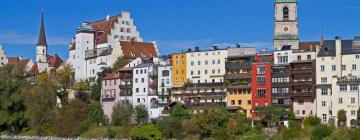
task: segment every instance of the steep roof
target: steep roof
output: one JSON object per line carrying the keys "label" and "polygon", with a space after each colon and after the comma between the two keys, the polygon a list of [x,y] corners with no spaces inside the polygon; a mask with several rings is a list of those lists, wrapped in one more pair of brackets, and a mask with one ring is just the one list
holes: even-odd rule
{"label": "steep roof", "polygon": [[[322,46],[321,47],[318,54],[319,57],[334,56],[336,55],[336,40],[326,40]],[[348,54],[360,54],[360,49],[354,48],[353,47],[353,40],[341,40],[341,54],[345,55]]]}
{"label": "steep roof", "polygon": [[92,21],[89,25],[96,31],[96,44],[102,44],[107,42],[108,41],[107,38],[108,34],[111,34],[111,30],[114,26],[114,24],[118,22],[118,16],[111,16],[113,17],[109,17],[109,19],[104,19],[93,22]]}
{"label": "steep roof", "polygon": [[314,41],[310,42],[300,42],[299,45],[299,50],[312,51],[316,51],[316,46],[320,46],[320,42],[318,41]]}
{"label": "steep roof", "polygon": [[48,56],[47,61],[48,59],[48,65],[49,67],[53,67],[57,69],[58,68],[62,65],[64,61],[56,54],[51,56]]}
{"label": "steep roof", "polygon": [[129,58],[146,57],[156,57],[158,56],[157,49],[155,45],[156,44],[150,43],[138,42],[124,41],[120,41],[120,47],[122,48],[123,52],[125,58]]}
{"label": "steep roof", "polygon": [[41,24],[39,36],[37,44],[37,46],[46,46],[47,48],[47,44],[45,31],[44,22],[44,17],[42,12],[41,23]]}
{"label": "steep roof", "polygon": [[38,66],[37,62],[36,64],[34,64],[27,74],[30,75],[35,75],[39,74]]}
{"label": "steep roof", "polygon": [[116,74],[116,72],[113,72],[108,74],[101,80],[110,80],[117,79],[118,78]]}
{"label": "steep roof", "polygon": [[23,59],[19,61],[16,65],[16,67],[22,70],[24,70],[29,62],[30,62],[30,59]]}

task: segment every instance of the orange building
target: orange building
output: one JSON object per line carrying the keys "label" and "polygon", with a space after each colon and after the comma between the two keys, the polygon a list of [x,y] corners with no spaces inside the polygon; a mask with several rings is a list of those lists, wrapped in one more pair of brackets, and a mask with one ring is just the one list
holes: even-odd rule
{"label": "orange building", "polygon": [[173,87],[177,87],[182,86],[187,82],[186,71],[186,53],[179,53],[177,54],[173,54],[172,57],[172,69],[173,67],[172,74],[172,81]]}

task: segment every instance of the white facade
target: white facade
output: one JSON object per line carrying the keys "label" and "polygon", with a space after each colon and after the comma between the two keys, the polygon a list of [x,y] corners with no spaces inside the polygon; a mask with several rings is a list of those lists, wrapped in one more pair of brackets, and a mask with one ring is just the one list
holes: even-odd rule
{"label": "white facade", "polygon": [[[85,80],[92,77],[97,77],[97,73],[102,71],[104,68],[111,67],[116,60],[123,55],[120,45],[120,41],[142,41],[140,34],[137,30],[131,17],[129,12],[122,12],[119,16],[115,17],[111,17],[107,16],[106,19],[92,23],[83,23],[83,25],[77,29],[77,32],[73,41],[70,43],[69,58],[67,61],[73,68],[75,72],[75,80],[78,81]],[[99,32],[107,33],[106,37],[102,37],[107,40],[104,42],[95,42],[95,34]],[[111,22],[112,27],[104,27],[105,29],[101,30],[97,30],[98,26],[104,26],[110,23],[110,18],[118,18]],[[109,22],[104,25],[98,22]],[[104,31],[109,30],[109,33]]]}
{"label": "white facade", "polygon": [[277,51],[274,51],[274,64],[288,64],[292,62],[293,60],[293,55],[292,55],[293,53],[292,52],[294,51],[290,50],[281,50]]}
{"label": "white facade", "polygon": [[[360,77],[360,73],[359,69],[360,63],[360,54],[353,53],[351,54],[344,54],[342,47],[346,47],[342,44],[344,41],[337,39],[334,44],[334,48],[330,48],[324,47],[322,49],[329,52],[333,49],[336,52],[331,55],[323,56],[319,56],[320,50],[317,50],[318,54],[316,61],[316,73],[317,77],[316,81],[317,87],[316,92],[317,116],[321,119],[323,123],[328,123],[329,119],[333,120],[336,125],[337,121],[337,113],[340,109],[344,109],[348,114],[354,111],[359,107],[358,91],[358,84],[356,84],[355,90],[351,91],[350,84],[343,84],[337,83],[338,79],[342,77],[347,77],[347,79],[355,79]],[[350,122],[354,115],[355,117],[357,113],[353,114],[347,115],[347,126],[350,126]],[[343,90],[340,90],[340,84],[345,86]],[[350,102],[351,100],[355,100],[355,104]],[[353,46],[347,46],[350,50]]]}
{"label": "white facade", "polygon": [[283,46],[290,45],[291,45],[291,49],[298,49],[299,47],[298,30],[297,1],[295,0],[286,0],[288,1],[281,0],[277,0],[274,7],[275,8],[275,12],[274,33],[274,47],[276,50],[280,50]]}
{"label": "white facade", "polygon": [[172,66],[170,65],[159,65],[158,68],[158,92],[160,96],[158,98],[159,101],[161,106],[163,106],[167,105],[168,101],[170,101],[170,98],[172,86]]}
{"label": "white facade", "polygon": [[218,50],[202,51],[196,52],[198,51],[186,53],[186,59],[187,57],[186,66],[186,76],[191,83],[222,83],[224,79],[225,71],[225,59],[226,59],[228,55],[228,50],[219,49]]}
{"label": "white facade", "polygon": [[7,57],[4,50],[1,45],[0,43],[0,67],[8,63]]}

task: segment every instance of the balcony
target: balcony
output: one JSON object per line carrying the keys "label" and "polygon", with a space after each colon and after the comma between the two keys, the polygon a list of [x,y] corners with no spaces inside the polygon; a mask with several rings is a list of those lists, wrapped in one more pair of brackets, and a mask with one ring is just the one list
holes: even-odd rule
{"label": "balcony", "polygon": [[312,74],[314,71],[311,69],[295,69],[297,70],[292,70],[290,71],[292,75],[293,74]]}
{"label": "balcony", "polygon": [[121,89],[129,89],[130,88],[131,89],[132,88],[132,84],[120,84],[119,87]]}
{"label": "balcony", "polygon": [[202,102],[200,103],[189,103],[184,106],[186,106],[191,108],[194,107],[210,106],[226,106],[226,102]]}
{"label": "balcony", "polygon": [[307,85],[314,85],[313,81],[311,80],[306,81],[304,80],[300,80],[298,81],[294,81],[293,80],[292,85],[296,86]]}
{"label": "balcony", "polygon": [[112,49],[110,48],[100,48],[96,49],[90,50],[85,51],[85,60],[91,59],[94,58],[101,56],[103,56],[110,55],[112,51]]}
{"label": "balcony", "polygon": [[130,92],[120,92],[120,96],[132,96],[132,91],[128,91]]}
{"label": "balcony", "polygon": [[296,92],[297,91],[290,93],[290,96],[293,97],[315,97],[315,96],[312,91],[308,91]]}
{"label": "balcony", "polygon": [[246,68],[251,68],[252,66],[252,62],[246,62],[242,63],[226,63],[225,66],[227,68],[233,68],[237,69]]}
{"label": "balcony", "polygon": [[114,96],[110,96],[106,97],[102,97],[101,99],[101,102],[111,102],[115,101],[116,97]]}
{"label": "balcony", "polygon": [[132,78],[132,74],[130,73],[120,73],[119,76],[120,79],[125,79]]}
{"label": "balcony", "polygon": [[193,83],[189,84],[186,84],[185,87],[188,88],[204,87],[223,87],[224,85],[224,83]]}
{"label": "balcony", "polygon": [[239,84],[230,84],[225,86],[227,87],[225,88],[232,89],[251,89],[252,85],[251,87],[251,84],[247,84],[243,85]]}
{"label": "balcony", "polygon": [[184,96],[192,96],[196,97],[203,96],[226,96],[226,92],[202,92],[198,93],[183,93]]}
{"label": "balcony", "polygon": [[225,79],[243,79],[247,78],[247,79],[251,78],[251,73],[229,73],[225,74]]}

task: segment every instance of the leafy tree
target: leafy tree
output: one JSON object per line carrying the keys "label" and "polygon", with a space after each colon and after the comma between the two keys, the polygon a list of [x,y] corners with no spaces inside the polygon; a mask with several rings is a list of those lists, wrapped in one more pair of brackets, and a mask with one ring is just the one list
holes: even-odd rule
{"label": "leafy tree", "polygon": [[336,129],[331,135],[327,137],[327,139],[336,140],[356,140],[360,138],[360,131],[356,129],[342,128],[338,128],[340,129]]}
{"label": "leafy tree", "polygon": [[131,122],[133,111],[133,105],[128,102],[122,103],[118,102],[114,105],[113,110],[111,117],[111,120],[112,124],[118,126],[129,125],[130,121]]}
{"label": "leafy tree", "polygon": [[101,92],[101,84],[96,84],[92,86],[91,89],[91,98],[92,100],[100,102]]}
{"label": "leafy tree", "polygon": [[184,120],[182,123],[182,128],[187,135],[190,135],[195,136],[196,134],[200,132],[200,129],[198,125],[196,124],[195,119],[191,119],[189,120]]}
{"label": "leafy tree", "polygon": [[63,67],[57,71],[51,73],[53,78],[57,85],[57,95],[60,99],[62,101],[60,102],[64,104],[68,101],[68,97],[67,99],[69,93],[68,90],[72,88],[74,81],[74,73],[71,68],[71,66],[67,64],[63,64]]}
{"label": "leafy tree", "polygon": [[100,124],[104,122],[105,121],[105,117],[101,106],[100,102],[96,101],[90,101],[90,102],[87,106],[87,113],[88,111],[87,119],[92,122],[98,124]]}
{"label": "leafy tree", "polygon": [[140,123],[140,124],[147,121],[148,117],[148,113],[145,105],[139,105],[135,107],[135,117],[136,121]]}
{"label": "leafy tree", "polygon": [[206,137],[213,136],[215,133],[216,135],[217,129],[218,129],[226,127],[226,124],[230,115],[224,107],[215,107],[213,108],[205,109],[204,111],[195,115],[195,123],[199,126],[200,130],[200,133],[201,137]]}
{"label": "leafy tree", "polygon": [[308,128],[309,127],[313,127],[319,125],[320,125],[321,121],[321,119],[315,116],[309,116],[305,117],[303,121],[304,127]]}
{"label": "leafy tree", "polygon": [[314,127],[313,131],[311,133],[311,139],[314,140],[321,140],[325,137],[329,136],[332,132],[332,129],[325,125],[319,125],[315,127]]}
{"label": "leafy tree", "polygon": [[129,63],[130,63],[130,59],[126,59],[122,57],[118,57],[114,64],[113,63],[113,68],[111,69],[115,70],[119,69],[123,67]]}
{"label": "leafy tree", "polygon": [[177,104],[172,111],[170,115],[170,116],[175,118],[178,119],[182,120],[185,119],[190,119],[191,117],[191,113],[190,115],[189,111],[185,110],[184,107],[178,104]]}
{"label": "leafy tree", "polygon": [[[250,119],[248,118],[247,118],[246,114],[245,114],[241,112],[237,112],[234,114],[232,114],[232,118],[236,119],[237,124],[238,128],[238,133],[241,135],[246,133],[250,131],[251,131],[252,127],[251,124],[252,126],[251,122],[252,123]],[[230,119],[229,120],[230,122]]]}
{"label": "leafy tree", "polygon": [[0,68],[0,126],[0,131],[5,130],[13,134],[19,133],[22,129],[22,128],[26,127],[26,121],[24,117],[25,107],[24,103],[23,98],[21,95],[21,87],[22,87],[27,84],[27,82],[23,77],[23,71],[18,69],[11,65],[6,65]]}
{"label": "leafy tree", "polygon": [[279,108],[268,106],[266,107],[264,107],[256,108],[256,114],[262,121],[267,123],[268,126],[274,125],[277,122],[281,120],[289,119],[289,116],[291,116],[289,112],[285,111],[285,109]]}
{"label": "leafy tree", "polygon": [[55,131],[57,136],[66,137],[74,137],[79,136],[79,135],[87,130],[89,126],[89,120],[86,119],[87,115],[87,111],[86,104],[83,102],[79,100],[72,100],[59,111],[56,118],[55,123]]}
{"label": "leafy tree", "polygon": [[229,118],[229,122],[227,123],[227,127],[228,133],[230,136],[234,136],[239,134],[239,127],[236,119],[234,118]]}
{"label": "leafy tree", "polygon": [[56,87],[53,82],[46,79],[42,79],[46,81],[37,81],[37,83],[35,86],[29,85],[23,88],[22,93],[25,98],[25,103],[26,107],[25,116],[28,119],[29,125],[34,132],[38,135],[53,135],[54,133],[53,122],[54,122],[56,106],[56,102],[57,96]]}
{"label": "leafy tree", "polygon": [[132,139],[139,140],[161,140],[162,138],[162,134],[160,130],[153,124],[147,124],[145,125],[141,125],[143,126],[136,127],[132,129],[130,134]]}
{"label": "leafy tree", "polygon": [[182,120],[179,119],[174,117],[165,117],[157,122],[157,125],[158,127],[161,131],[165,138],[174,138],[181,139],[182,133],[183,132],[182,127]]}
{"label": "leafy tree", "polygon": [[337,112],[338,125],[339,127],[343,127],[346,126],[346,122],[347,118],[346,115],[346,111],[342,109]]}

